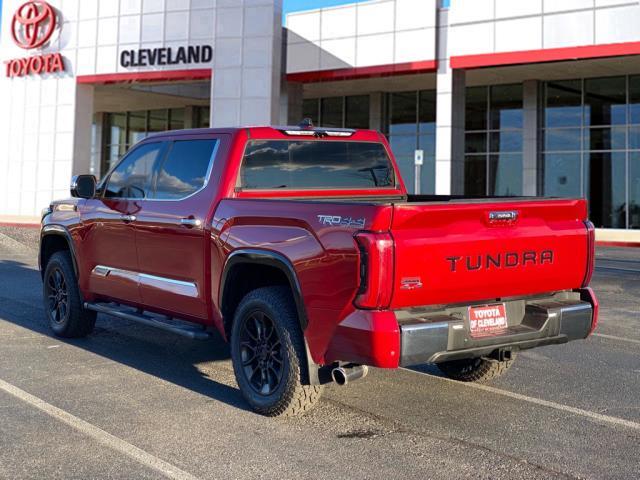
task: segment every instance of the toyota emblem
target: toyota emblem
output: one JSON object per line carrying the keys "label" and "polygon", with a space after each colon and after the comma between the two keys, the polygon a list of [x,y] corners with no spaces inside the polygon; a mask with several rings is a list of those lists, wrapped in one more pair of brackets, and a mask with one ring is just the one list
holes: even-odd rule
{"label": "toyota emblem", "polygon": [[56,27],[56,14],[53,8],[46,1],[29,1],[19,7],[13,17],[11,25],[11,32],[14,42],[20,47],[24,49],[34,49],[42,46],[49,41]]}

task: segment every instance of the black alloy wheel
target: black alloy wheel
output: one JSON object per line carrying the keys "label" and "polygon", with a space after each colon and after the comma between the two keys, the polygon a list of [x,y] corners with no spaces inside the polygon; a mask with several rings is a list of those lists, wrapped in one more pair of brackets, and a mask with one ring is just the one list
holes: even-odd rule
{"label": "black alloy wheel", "polygon": [[282,380],[284,365],[281,342],[276,328],[272,320],[263,311],[254,311],[245,317],[241,328],[240,349],[242,364],[242,370],[248,383],[257,394],[265,396],[270,395],[276,390]]}
{"label": "black alloy wheel", "polygon": [[311,409],[319,400],[323,386],[310,384],[308,372],[308,361],[305,342],[291,290],[285,286],[270,286],[256,289],[246,294],[235,311],[230,333],[231,355],[235,377],[243,397],[256,412],[269,416],[294,416],[303,414]]}
{"label": "black alloy wheel", "polygon": [[72,259],[68,251],[57,251],[48,260],[43,275],[43,309],[46,315],[50,327],[56,335],[67,338],[77,338],[84,337],[93,331],[96,320],[96,312],[90,311],[84,308],[80,293]]}
{"label": "black alloy wheel", "polygon": [[69,313],[69,294],[66,280],[63,273],[60,268],[52,268],[48,273],[45,283],[45,292],[49,307],[48,311],[51,321],[57,324],[64,323]]}

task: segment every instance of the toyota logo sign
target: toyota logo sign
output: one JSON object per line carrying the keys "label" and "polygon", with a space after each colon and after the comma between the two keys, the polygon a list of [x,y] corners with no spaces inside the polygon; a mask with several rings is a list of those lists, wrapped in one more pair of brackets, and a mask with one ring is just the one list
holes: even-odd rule
{"label": "toyota logo sign", "polygon": [[34,49],[42,46],[49,41],[56,27],[56,14],[53,8],[45,1],[28,1],[18,8],[12,20],[11,27],[11,32],[14,42],[20,47],[24,49]]}

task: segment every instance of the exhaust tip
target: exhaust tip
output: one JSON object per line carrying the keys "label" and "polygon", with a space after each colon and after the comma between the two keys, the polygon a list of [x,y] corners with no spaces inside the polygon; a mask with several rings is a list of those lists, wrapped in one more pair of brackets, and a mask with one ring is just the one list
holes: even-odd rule
{"label": "exhaust tip", "polygon": [[345,386],[348,382],[347,375],[344,369],[340,367],[332,370],[332,378],[335,383],[340,386]]}
{"label": "exhaust tip", "polygon": [[333,380],[337,385],[342,386],[346,385],[351,382],[365,377],[368,372],[368,367],[361,365],[352,366],[340,367],[335,368],[331,371],[331,375]]}

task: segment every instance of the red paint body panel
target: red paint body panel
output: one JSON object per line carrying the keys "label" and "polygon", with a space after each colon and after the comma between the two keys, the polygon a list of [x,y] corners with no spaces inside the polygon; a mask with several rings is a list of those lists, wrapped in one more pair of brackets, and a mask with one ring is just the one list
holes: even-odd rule
{"label": "red paint body panel", "polygon": [[[171,132],[149,138],[143,142],[196,138],[215,138],[221,141],[208,183],[201,191],[183,200],[166,202],[150,200],[117,201],[101,198],[61,202],[78,208],[70,212],[55,211],[42,221],[45,228],[53,226],[69,232],[76,258],[81,292],[86,300],[113,300],[207,325],[225,335],[221,307],[221,287],[225,265],[230,255],[240,249],[262,250],[282,255],[293,267],[308,322],[304,333],[313,361],[322,365],[337,361],[360,363],[391,369],[399,365],[401,336],[395,309],[476,302],[500,297],[521,296],[581,288],[587,267],[586,201],[526,199],[449,200],[420,203],[419,198],[409,201],[395,161],[391,155],[398,186],[388,189],[240,191],[237,181],[246,144],[249,139],[292,139],[280,131],[266,126],[257,128]],[[499,268],[486,268],[468,271],[465,258],[512,253],[539,252],[553,250],[553,261]],[[376,275],[368,290],[361,289],[363,256],[361,251],[379,246],[380,257],[370,256],[369,269]],[[122,274],[100,279],[93,271],[98,264],[138,273],[146,278],[136,281]],[[326,215],[363,219],[364,228],[333,224],[321,221]],[[382,142],[390,153],[386,140],[377,132],[357,131],[348,141]],[[488,219],[493,211],[514,211],[519,215],[514,221],[494,223]],[[200,226],[189,229],[179,224],[185,216],[203,220]],[[125,225],[119,217],[124,214],[135,215],[137,220]],[[356,241],[355,236],[363,231],[374,242]],[[452,272],[449,257],[458,257],[458,271]],[[342,138],[304,139],[310,141],[346,141]],[[162,278],[175,281],[177,288],[162,283]],[[366,309],[356,307],[356,298],[363,299]]]}
{"label": "red paint body panel", "polygon": [[[396,277],[391,308],[404,308],[420,305],[449,304],[480,301],[494,298],[530,295],[576,288],[582,284],[587,266],[586,204],[585,200],[533,200],[494,202],[489,201],[479,203],[415,204],[395,205],[392,231],[396,248]],[[491,211],[517,211],[519,216],[515,223],[506,225],[490,225],[488,219]],[[416,290],[402,290],[398,288],[402,278],[420,277],[424,286]],[[548,250],[554,253],[552,261],[541,262],[540,253]],[[524,252],[536,252],[536,259],[523,262]],[[500,259],[500,267],[486,258],[490,254],[494,260]],[[453,269],[453,258],[458,258]]]}

